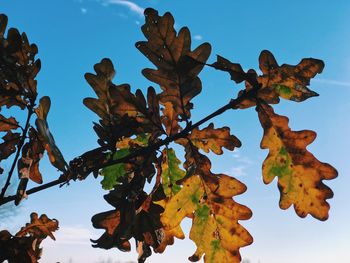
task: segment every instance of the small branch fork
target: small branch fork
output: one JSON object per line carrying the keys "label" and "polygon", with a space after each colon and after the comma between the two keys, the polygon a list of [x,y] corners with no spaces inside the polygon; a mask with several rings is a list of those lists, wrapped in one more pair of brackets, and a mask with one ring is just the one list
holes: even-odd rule
{"label": "small branch fork", "polygon": [[[230,109],[237,109],[240,103],[244,100],[251,97],[256,91],[254,88],[248,91],[244,91],[240,96],[235,99],[231,99],[228,103],[199,121],[193,124],[190,121],[188,124],[182,131],[157,142],[146,147],[137,150],[122,158],[117,159],[108,161],[95,167],[96,170],[112,165],[119,163],[123,163],[138,156],[140,156],[154,150],[158,150],[162,146],[167,145],[172,142],[176,141],[178,139],[186,137],[192,130],[196,128],[215,117],[225,112]],[[52,187],[58,185],[62,184],[67,183],[67,177],[63,174],[57,179],[48,183],[32,188],[26,192],[28,196],[29,195]],[[0,206],[7,203],[15,200],[16,195],[4,197],[3,194],[0,198]],[[18,158],[19,152],[18,150],[16,157]],[[27,125],[25,130],[28,129]],[[11,169],[11,170],[13,173],[13,169]]]}

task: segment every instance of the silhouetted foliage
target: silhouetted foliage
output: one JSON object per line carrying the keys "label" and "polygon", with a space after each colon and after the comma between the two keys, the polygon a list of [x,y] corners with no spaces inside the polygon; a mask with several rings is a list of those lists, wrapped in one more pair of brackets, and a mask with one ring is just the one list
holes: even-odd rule
{"label": "silhouetted foliage", "polygon": [[[178,238],[185,238],[180,224],[185,217],[191,218],[192,224],[189,237],[195,242],[197,249],[189,260],[195,262],[204,257],[204,262],[241,262],[239,249],[252,243],[254,239],[239,221],[249,219],[253,213],[249,208],[234,201],[233,197],[246,191],[245,185],[229,175],[212,173],[210,160],[203,152],[223,155],[223,148],[232,151],[241,146],[240,140],[232,134],[228,127],[215,128],[213,122],[203,129],[199,126],[228,110],[235,110],[255,107],[264,132],[261,144],[261,149],[269,149],[269,154],[263,164],[262,170],[264,182],[268,185],[277,175],[280,194],[280,208],[286,209],[293,205],[298,216],[304,217],[309,214],[320,220],[328,219],[329,204],[325,201],[333,196],[332,191],[322,182],[337,177],[337,171],[331,166],[317,160],[306,148],[317,136],[313,131],[292,131],[288,125],[288,118],[275,113],[271,105],[279,103],[280,98],[300,102],[317,95],[309,88],[310,80],[323,70],[324,64],[321,60],[311,58],[303,59],[296,65],[278,65],[273,55],[267,50],[262,51],[258,61],[262,76],[252,69],[245,72],[240,64],[231,62],[220,55],[212,65],[207,61],[211,52],[211,44],[204,43],[192,50],[190,30],[185,27],[176,32],[172,15],[168,12],[161,16],[151,8],[145,10],[145,24],[141,27],[146,40],[135,43],[137,48],[155,65],[155,69],[144,69],[141,74],[161,88],[159,93],[154,87],[148,87],[146,95],[139,89],[133,94],[129,84],[114,84],[115,71],[112,61],[106,57],[94,66],[95,73],[85,73],[85,78],[96,94],[96,98],[84,98],[84,105],[98,115],[99,121],[93,124],[99,147],[86,152],[67,163],[60,152],[48,127],[47,117],[51,104],[49,96],[42,97],[37,107],[36,75],[40,69],[40,60],[35,60],[36,46],[29,43],[25,34],[21,34],[15,29],[9,29],[5,38],[7,19],[3,14],[0,19],[0,106],[17,107],[29,113],[24,127],[13,117],[0,116],[0,131],[6,133],[0,146],[0,157],[2,161],[15,154],[14,161],[0,197],[0,205],[14,200],[17,204],[30,194],[73,180],[83,180],[92,173],[96,176],[103,176],[102,187],[111,191],[103,197],[114,208],[109,211],[98,213],[92,217],[93,227],[106,230],[101,237],[92,241],[94,247],[107,249],[116,248],[122,251],[131,251],[130,239],[135,239],[139,262],[143,262],[154,252],[161,253]],[[235,83],[245,82],[245,88],[239,92],[238,96],[216,111],[197,122],[191,120],[192,99],[201,93],[202,85],[199,74],[206,65],[229,74]],[[13,236],[5,230],[0,233],[0,246],[7,253],[0,259],[12,262],[36,262],[39,258],[39,245],[42,239],[57,229],[57,222],[32,213],[32,223]],[[45,151],[49,155],[50,163],[63,173],[55,181],[27,190],[28,179],[41,185],[44,179],[39,170],[39,163]],[[17,163],[20,180],[16,196],[4,196]],[[185,152],[183,167],[170,143],[181,145]],[[155,176],[154,185],[149,195],[144,189],[146,182],[151,182]],[[32,114],[36,115],[35,125],[31,125]]]}

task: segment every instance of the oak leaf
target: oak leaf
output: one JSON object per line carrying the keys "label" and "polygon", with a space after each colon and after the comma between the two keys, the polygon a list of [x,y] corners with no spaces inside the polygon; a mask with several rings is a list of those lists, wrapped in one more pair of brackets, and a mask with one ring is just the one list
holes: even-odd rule
{"label": "oak leaf", "polygon": [[41,174],[39,170],[39,163],[45,151],[44,144],[40,139],[38,133],[32,126],[29,130],[29,141],[23,146],[22,151],[22,155],[18,162],[17,166],[19,175],[20,181],[19,185],[17,189],[17,194],[15,204],[18,205],[21,200],[26,197],[26,190],[27,184],[29,179],[39,184],[43,182]]}
{"label": "oak leaf", "polygon": [[186,138],[190,139],[194,146],[205,151],[207,153],[211,151],[219,155],[223,153],[222,149],[223,147],[229,150],[233,151],[236,147],[240,147],[241,143],[238,138],[233,135],[230,135],[230,130],[228,127],[218,128],[215,129],[213,123],[210,123],[207,127],[201,130],[200,131],[198,127],[192,130],[192,132]]}
{"label": "oak leaf", "polygon": [[224,174],[213,174],[210,170],[211,165],[209,159],[199,153],[192,145],[192,152],[196,152],[201,159],[193,158],[197,160],[196,164],[200,167],[196,168],[195,174],[186,177],[182,181],[182,189],[165,205],[165,210],[161,217],[161,220],[166,230],[170,230],[178,227],[182,220],[186,217],[192,218],[192,226],[190,234],[190,238],[196,243],[197,249],[193,256],[189,258],[192,261],[199,261],[204,253],[204,262],[234,262],[239,263],[241,258],[239,252],[239,248],[251,244],[253,240],[251,236],[237,221],[251,218],[251,213],[250,209],[233,201],[232,197],[242,193],[246,190],[245,186],[237,180]]}
{"label": "oak leaf", "polygon": [[174,149],[170,148],[165,148],[162,152],[162,175],[161,173],[162,178],[162,182],[163,190],[165,194],[167,197],[171,197],[177,193],[181,189],[180,185],[177,185],[177,181],[178,181],[184,177],[186,173],[178,166],[182,163],[181,162],[176,156]]}
{"label": "oak leaf", "polygon": [[14,117],[7,118],[0,114],[0,132],[8,131],[13,129],[17,129],[19,126],[18,122],[17,121]]}
{"label": "oak leaf", "polygon": [[321,181],[334,179],[337,175],[337,171],[329,164],[320,162],[306,149],[307,145],[313,142],[316,137],[316,133],[310,130],[292,131],[288,125],[288,118],[274,113],[272,107],[266,104],[259,104],[257,108],[261,124],[264,130],[264,135],[261,142],[261,149],[269,149],[269,153],[263,164],[263,177],[264,183],[268,184],[272,182],[275,177],[278,177],[278,185],[280,192],[280,208],[286,209],[293,205],[296,212],[300,217],[306,217],[308,213],[320,220],[324,220],[328,219],[329,205],[326,200],[333,197],[333,191]]}
{"label": "oak leaf", "polygon": [[139,256],[139,262],[144,262],[147,257],[151,255],[150,245],[155,249],[163,242],[164,234],[160,220],[160,215],[163,211],[162,207],[154,203],[155,200],[142,191],[134,200],[130,200],[124,199],[128,194],[123,187],[123,185],[119,185],[105,197],[106,201],[116,209],[94,215],[91,220],[95,228],[101,229],[105,229],[105,233],[97,240],[90,240],[94,243],[92,247],[98,247],[108,249],[115,247],[123,251],[130,251],[131,246],[129,242],[130,238],[135,238],[140,255]]}
{"label": "oak leaf", "polygon": [[19,133],[14,133],[10,130],[2,137],[3,141],[4,142],[0,144],[0,161],[1,161],[8,158],[8,157],[16,151],[16,147],[19,143],[21,138],[21,134]]}
{"label": "oak leaf", "polygon": [[61,152],[57,146],[53,137],[49,129],[47,121],[47,116],[50,109],[51,102],[49,96],[45,96],[40,99],[39,106],[35,110],[37,117],[35,123],[40,136],[40,140],[43,141],[44,145],[49,157],[49,159],[53,166],[54,166],[61,171],[65,172],[68,170],[68,166]]}
{"label": "oak leaf", "polygon": [[175,110],[182,120],[190,118],[190,110],[192,107],[191,99],[200,93],[202,85],[198,75],[204,66],[211,52],[211,47],[209,43],[205,43],[196,48],[195,50],[191,51],[191,38],[190,33],[187,27],[182,28],[177,35],[177,33],[174,28],[174,19],[170,13],[166,13],[162,16],[159,16],[157,11],[148,7],[145,11],[146,22],[142,27],[142,31],[148,41],[141,41],[136,43],[136,47],[158,68],[156,70],[150,69],[144,69],[142,72],[145,77],[154,82],[160,85],[163,91],[159,96],[159,102],[168,107],[167,103],[171,103]]}
{"label": "oak leaf", "polygon": [[58,221],[54,219],[50,219],[44,214],[39,217],[36,213],[31,213],[31,223],[26,224],[26,226],[21,228],[21,229],[17,234],[13,236],[6,230],[0,231],[0,262],[6,260],[11,263],[37,263],[40,258],[42,253],[42,249],[40,247],[42,241],[49,235],[54,241],[55,239],[52,233],[58,229]]}
{"label": "oak leaf", "polygon": [[303,58],[296,66],[285,64],[279,66],[274,57],[270,51],[265,50],[261,52],[259,59],[259,66],[263,74],[262,76],[259,76],[258,81],[261,86],[261,93],[264,93],[265,101],[278,102],[278,97],[298,102],[303,101],[311,97],[318,96],[318,94],[307,87],[310,83],[310,81],[316,74],[321,73],[324,67],[323,61],[311,58]]}
{"label": "oak leaf", "polygon": [[10,28],[7,33],[7,37],[4,37],[7,25],[7,18],[5,15],[1,15],[0,20],[0,100],[0,107],[5,105],[9,108],[13,106],[17,106],[23,109],[29,105],[33,105],[37,95],[37,83],[35,78],[40,69],[41,65],[40,60],[35,58],[38,51],[36,44],[30,44],[25,33],[20,33],[16,28]]}
{"label": "oak leaf", "polygon": [[158,135],[163,133],[159,112],[159,103],[155,92],[152,87],[148,87],[147,101],[140,89],[133,94],[128,84],[115,85],[111,82],[115,74],[115,70],[113,64],[110,60],[105,58],[99,63],[95,64],[94,68],[97,75],[89,73],[85,74],[85,78],[94,90],[98,98],[85,98],[83,102],[89,109],[93,111],[101,118],[98,125],[96,122],[93,128],[99,137],[99,144],[102,146],[109,146],[111,150],[115,148],[115,143],[120,139],[124,137],[129,137],[136,134],[145,133],[152,133],[152,138],[156,138]]}

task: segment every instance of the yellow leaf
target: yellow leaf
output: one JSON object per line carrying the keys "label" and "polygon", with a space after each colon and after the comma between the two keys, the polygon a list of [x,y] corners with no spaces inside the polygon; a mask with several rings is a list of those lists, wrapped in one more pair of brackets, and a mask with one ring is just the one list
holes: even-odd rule
{"label": "yellow leaf", "polygon": [[264,135],[261,144],[261,149],[269,149],[269,154],[263,164],[263,178],[265,183],[269,184],[277,175],[278,179],[278,186],[280,190],[280,207],[287,210],[293,203],[296,213],[301,217],[305,217],[308,213],[320,220],[324,220],[328,219],[329,205],[325,200],[333,197],[333,191],[321,181],[333,179],[337,176],[337,171],[329,164],[320,162],[306,149],[307,145],[313,142],[316,137],[316,133],[308,130],[296,131],[292,131],[288,126],[288,118],[275,114],[271,106],[264,104],[258,106],[259,119],[264,130]]}
{"label": "yellow leaf", "polygon": [[251,213],[250,209],[233,201],[231,196],[239,194],[245,191],[246,187],[237,180],[226,175],[220,174],[218,175],[204,172],[200,175],[196,174],[186,179],[183,183],[182,189],[174,196],[170,200],[167,204],[161,218],[163,224],[166,230],[176,229],[185,217],[192,217],[192,226],[190,234],[190,238],[196,243],[197,249],[194,255],[189,258],[192,261],[198,261],[205,253],[204,261],[212,263],[225,262],[239,263],[241,258],[239,252],[239,248],[251,244],[253,240],[251,236],[237,221],[251,218]]}

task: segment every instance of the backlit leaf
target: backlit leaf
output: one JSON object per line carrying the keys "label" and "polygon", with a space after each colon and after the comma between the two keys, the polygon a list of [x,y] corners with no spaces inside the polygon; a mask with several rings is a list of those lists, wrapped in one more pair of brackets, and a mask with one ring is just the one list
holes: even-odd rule
{"label": "backlit leaf", "polygon": [[230,135],[230,130],[228,127],[218,128],[215,129],[213,123],[210,123],[207,127],[201,130],[198,128],[193,129],[188,137],[194,145],[198,148],[204,150],[207,154],[210,150],[219,155],[223,153],[222,148],[223,147],[229,150],[233,151],[236,147],[240,147],[241,143],[238,138],[233,135]]}
{"label": "backlit leaf", "polygon": [[171,103],[177,114],[182,118],[187,120],[190,116],[190,110],[192,107],[190,100],[201,92],[201,81],[197,76],[202,69],[211,52],[211,46],[207,43],[202,44],[191,52],[191,37],[188,28],[184,27],[177,33],[174,28],[174,19],[170,13],[166,13],[162,16],[159,16],[157,11],[148,7],[145,11],[146,23],[141,27],[147,41],[136,42],[136,47],[159,69],[144,69],[142,72],[145,77],[154,82],[160,85],[163,91],[159,96],[160,102],[167,107],[166,103]]}
{"label": "backlit leaf", "polygon": [[210,172],[211,163],[205,156],[201,155],[197,152],[202,158],[196,162],[198,166],[195,174],[183,180],[181,190],[174,196],[170,200],[165,206],[165,210],[161,217],[162,222],[166,230],[173,229],[179,226],[182,220],[186,217],[192,218],[192,226],[190,234],[190,238],[196,243],[197,249],[193,256],[189,258],[192,261],[199,261],[204,254],[204,262],[234,262],[239,263],[241,259],[238,248],[251,244],[253,240],[249,233],[238,223],[238,220],[245,220],[251,218],[251,212],[248,208],[233,201],[232,197],[242,193],[246,190],[245,186],[237,180],[224,174],[214,174]]}
{"label": "backlit leaf", "polygon": [[285,99],[291,100],[299,102],[314,96],[319,96],[316,92],[312,91],[307,87],[310,83],[310,81],[316,74],[321,73],[324,67],[323,61],[311,58],[303,58],[296,66],[285,64],[279,66],[271,52],[265,50],[261,52],[259,59],[259,66],[264,75],[258,77],[258,81],[261,86],[261,92],[265,93],[265,101],[267,102],[276,100],[279,96]]}
{"label": "backlit leaf", "polygon": [[217,61],[211,65],[214,67],[214,68],[219,70],[228,72],[230,74],[231,78],[231,80],[235,81],[236,83],[240,83],[245,80],[247,80],[248,76],[247,73],[245,73],[241,65],[237,63],[233,63],[227,59],[221,56],[217,55]]}
{"label": "backlit leaf", "polygon": [[112,82],[115,72],[114,66],[110,60],[105,58],[94,66],[97,75],[88,73],[84,76],[94,90],[98,98],[85,98],[83,102],[89,109],[93,111],[101,118],[98,124],[94,124],[94,129],[99,137],[98,143],[102,146],[109,146],[110,149],[113,150],[117,141],[123,137],[128,137],[142,133],[151,133],[154,139],[160,134],[164,133],[161,122],[159,112],[159,103],[155,92],[152,87],[148,87],[147,101],[141,90],[137,90],[134,94],[128,84],[115,85]]}
{"label": "backlit leaf", "polygon": [[296,131],[292,131],[288,125],[288,118],[275,114],[271,106],[264,104],[260,104],[257,108],[261,124],[264,130],[264,135],[261,144],[261,149],[269,149],[269,154],[263,164],[263,179],[266,184],[271,183],[275,177],[278,177],[278,185],[280,192],[280,208],[286,209],[293,205],[297,214],[301,217],[305,217],[308,213],[320,220],[324,220],[328,219],[329,205],[326,200],[333,197],[333,191],[321,181],[326,180],[331,180],[337,176],[337,172],[330,164],[320,162],[305,148],[316,139],[316,133],[308,130]]}
{"label": "backlit leaf", "polygon": [[[101,174],[104,178],[101,182],[103,189],[108,190],[113,189],[113,188],[116,184],[120,178],[125,177],[128,171],[125,163],[119,163],[110,166],[104,167],[106,168],[101,169]],[[121,149],[116,151],[116,152],[113,156],[113,160],[118,159],[124,157],[130,153],[129,148],[124,148],[126,149]]]}
{"label": "backlit leaf", "polygon": [[179,166],[182,162],[176,157],[175,152],[172,148],[166,149],[168,148],[165,148],[162,153],[163,153],[162,166],[162,183],[164,192],[167,197],[170,197],[176,194],[181,188],[176,182],[183,178],[185,175],[185,171],[182,170]]}
{"label": "backlit leaf", "polygon": [[182,129],[180,125],[179,124],[179,120],[178,115],[173,106],[172,103],[168,102],[164,104],[165,106],[166,107],[162,109],[163,115],[161,118],[162,122],[166,128],[166,132],[169,136],[173,135],[177,133]]}

